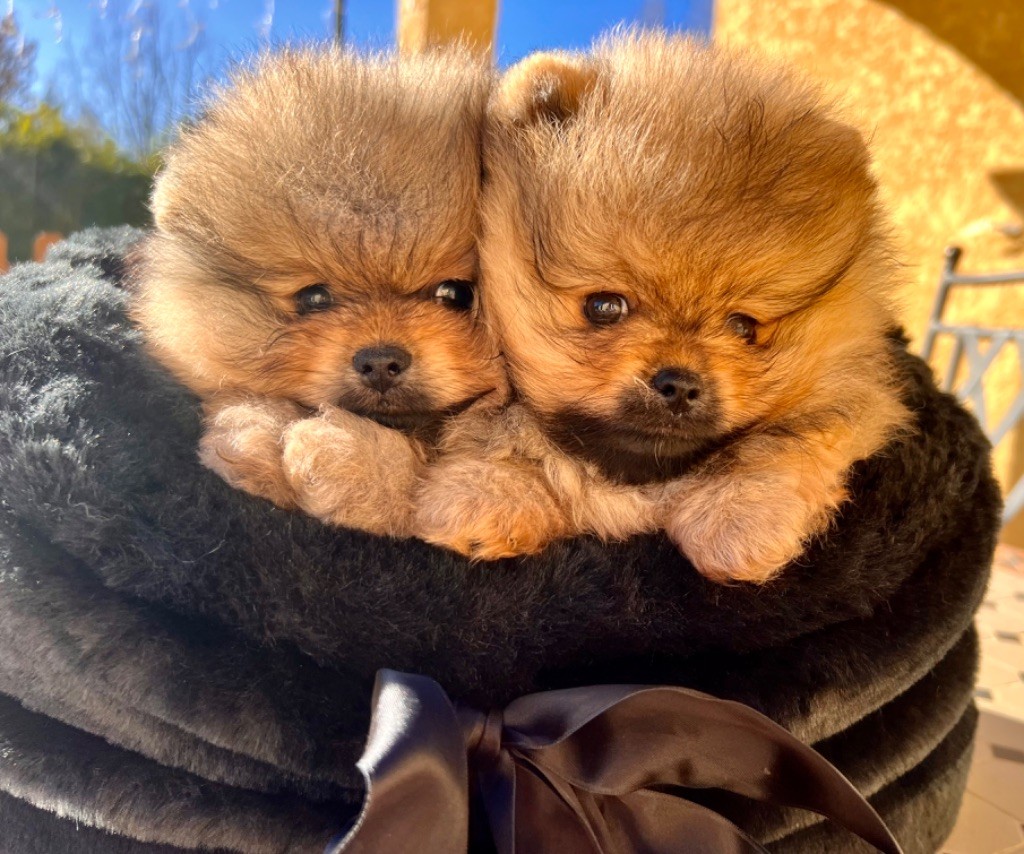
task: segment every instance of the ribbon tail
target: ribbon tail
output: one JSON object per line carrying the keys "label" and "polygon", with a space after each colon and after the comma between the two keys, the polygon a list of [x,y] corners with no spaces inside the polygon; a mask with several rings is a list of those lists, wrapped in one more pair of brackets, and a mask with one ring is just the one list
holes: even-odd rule
{"label": "ribbon tail", "polygon": [[619,854],[629,851],[643,851],[649,854],[677,854],[681,851],[721,854],[768,854],[767,850],[725,817],[703,806],[662,792],[643,790],[623,796],[607,796],[574,789],[568,782],[534,767],[527,757],[517,756],[515,766],[516,779],[515,806],[522,819],[515,824],[514,846],[510,847],[497,846],[498,854]]}
{"label": "ribbon tail", "polygon": [[610,852],[642,850],[651,854],[676,854],[680,851],[711,852],[718,854],[768,854],[767,849],[722,815],[701,805],[664,793],[651,790],[642,790],[622,797],[601,797],[600,819],[607,825],[609,836],[615,840],[614,846],[606,849]]}
{"label": "ribbon tail", "polygon": [[512,759],[506,751],[501,751],[494,761],[477,768],[477,781],[483,804],[489,823],[497,854],[516,854],[516,806],[517,792],[516,769]]}
{"label": "ribbon tail", "polygon": [[[616,854],[630,848],[610,847],[607,837],[598,839],[603,824],[591,820],[593,803],[583,804],[580,795],[592,802],[587,793],[579,793],[564,781],[545,775],[524,757],[516,756],[516,811],[521,817],[514,827],[514,854]],[[499,848],[499,854],[507,853]]]}
{"label": "ribbon tail", "polygon": [[432,854],[466,854],[468,847],[468,775],[465,743],[455,711],[441,686],[430,678],[381,669],[375,684],[371,725],[367,743],[358,765],[365,779],[367,790],[361,813],[346,837],[328,847],[326,854],[373,854],[420,851]]}
{"label": "ribbon tail", "polygon": [[[814,811],[838,823],[886,854],[901,854],[900,846],[871,805],[833,765],[782,727],[750,707],[679,687],[593,686],[531,695],[515,701],[506,712],[509,747],[524,754],[549,779],[560,777],[579,790],[618,797],[623,804],[630,793],[666,787],[718,788],[771,804]],[[679,797],[681,811],[687,801]]]}

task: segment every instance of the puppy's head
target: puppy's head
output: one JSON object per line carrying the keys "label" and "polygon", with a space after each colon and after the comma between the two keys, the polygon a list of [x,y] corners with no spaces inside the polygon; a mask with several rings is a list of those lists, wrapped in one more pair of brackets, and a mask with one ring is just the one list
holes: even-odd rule
{"label": "puppy's head", "polygon": [[839,385],[840,365],[866,358],[859,372],[871,374],[871,355],[883,346],[888,315],[882,294],[893,274],[879,232],[868,154],[859,134],[830,115],[815,89],[787,72],[671,36],[615,37],[587,55],[540,54],[509,70],[491,100],[485,147],[483,271],[485,312],[497,323],[514,384],[557,439],[622,478],[640,480],[672,476],[701,454],[756,424],[781,423],[834,405],[856,389]]}
{"label": "puppy's head", "polygon": [[490,72],[459,51],[407,59],[358,57],[329,50],[294,50],[263,57],[214,95],[205,113],[170,149],[152,199],[157,231],[138,254],[135,314],[155,355],[202,397],[227,389],[288,398],[310,407],[332,403],[396,427],[413,427],[459,408],[504,382],[499,358],[478,317],[475,291],[477,211],[480,176],[480,137]]}

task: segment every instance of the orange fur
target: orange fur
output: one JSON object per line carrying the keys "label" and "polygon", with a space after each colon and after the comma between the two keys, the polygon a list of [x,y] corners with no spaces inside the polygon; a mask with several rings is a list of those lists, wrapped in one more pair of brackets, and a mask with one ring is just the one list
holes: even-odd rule
{"label": "orange fur", "polygon": [[[892,372],[887,334],[894,322],[887,297],[895,278],[864,143],[800,76],[760,60],[670,36],[624,34],[603,42],[590,54],[540,54],[509,70],[492,97],[485,146],[482,254],[484,311],[496,327],[523,409],[512,421],[535,420],[534,439],[506,428],[505,449],[496,451],[493,436],[442,460],[434,495],[451,495],[448,507],[420,517],[427,538],[482,557],[514,540],[537,550],[552,538],[590,531],[611,540],[663,526],[701,572],[716,580],[766,581],[799,552],[807,538],[823,530],[845,496],[844,481],[851,464],[878,451],[908,420]],[[530,488],[521,496],[511,485],[473,505],[471,481],[495,476],[464,477],[461,459],[485,456],[496,466],[526,467]],[[652,378],[665,368],[698,376],[693,408],[684,415],[670,413]],[[622,322],[598,327],[583,314],[587,297],[596,293],[620,294],[630,309]],[[511,518],[522,519],[530,537],[503,528],[493,542],[466,543],[453,535],[462,523],[486,531]],[[756,319],[754,338],[736,333],[735,315]],[[545,484],[545,499],[531,508],[525,504]]]}
{"label": "orange fur", "polygon": [[[134,260],[136,288],[134,315],[153,354],[204,400],[207,418],[201,459],[232,484],[286,506],[299,506],[333,523],[400,535],[408,524],[411,487],[443,422],[484,395],[501,394],[506,385],[501,359],[475,308],[462,312],[433,298],[439,283],[476,279],[481,124],[491,73],[468,54],[457,49],[416,58],[362,57],[330,49],[302,49],[266,55],[215,94],[202,118],[169,149],[153,195],[156,230]],[[382,392],[363,383],[352,357],[365,347],[400,346],[412,360],[397,386]],[[322,285],[331,296],[328,308],[302,313],[298,294],[311,285]],[[324,413],[301,424],[291,423],[318,410]],[[381,466],[381,454],[390,457],[391,469]],[[406,427],[408,436],[382,425]]]}

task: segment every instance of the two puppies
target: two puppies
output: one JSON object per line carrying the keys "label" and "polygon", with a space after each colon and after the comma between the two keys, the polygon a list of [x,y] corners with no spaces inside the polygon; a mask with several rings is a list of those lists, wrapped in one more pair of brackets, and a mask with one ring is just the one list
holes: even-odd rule
{"label": "two puppies", "polygon": [[[855,132],[832,117],[813,88],[784,72],[679,39],[652,35],[613,38],[588,55],[541,54],[507,72],[483,113],[482,85],[460,104],[428,98],[418,125],[379,102],[387,91],[337,55],[364,88],[361,109],[330,115],[335,136],[303,134],[282,158],[279,140],[259,124],[260,109],[215,133],[217,110],[174,151],[155,198],[158,233],[145,253],[139,316],[157,355],[208,400],[209,424],[203,459],[237,485],[339,524],[424,539],[488,559],[538,550],[553,539],[588,532],[610,540],[664,527],[699,570],[713,579],[765,581],[799,553],[805,540],[828,525],[852,463],[877,451],[907,420],[891,369],[887,293],[892,277],[865,146]],[[350,349],[401,347],[407,296],[468,281],[472,267],[456,268],[454,243],[471,259],[477,209],[481,213],[482,325],[472,309],[455,323],[423,330],[422,347],[448,357],[422,366],[428,404],[385,404],[388,391],[350,392],[378,369],[342,379],[323,366],[294,375],[298,364],[339,367]],[[210,321],[212,292],[224,296],[220,247],[249,264],[226,278],[294,315],[279,329],[255,325],[262,310],[245,308],[227,336],[215,332],[220,362],[204,375],[190,365],[213,341],[188,350],[167,345],[166,292],[183,243],[190,248],[189,288],[177,287],[178,312]],[[295,234],[284,246],[260,238],[258,249],[229,236],[249,229],[222,225],[197,211],[234,176],[270,169],[269,177],[244,202],[269,220],[286,218]],[[275,93],[294,123],[338,95],[326,86],[300,89],[315,101]],[[372,303],[363,318],[395,305],[388,321],[366,320],[375,334],[354,340],[342,306]],[[279,72],[272,61],[259,76],[242,80],[222,102],[249,104]],[[444,121],[462,109],[457,126],[471,137],[483,127],[484,186],[477,201],[476,154]],[[243,167],[229,155],[231,135],[265,139],[264,154]],[[308,342],[307,358],[280,349],[271,368],[247,355],[241,341],[264,356],[289,337]],[[305,169],[321,176],[312,195],[320,206],[295,207]],[[313,286],[330,293],[323,310],[303,312],[302,293]],[[425,442],[405,416],[430,410],[434,427]],[[407,369],[393,351],[381,359],[380,377],[404,375]],[[504,356],[517,395],[506,403],[495,346]],[[307,267],[311,243],[344,259]],[[464,64],[428,79],[451,92]],[[178,169],[208,173],[206,194],[193,193],[198,180],[175,176]],[[423,202],[412,217],[401,191],[414,187]],[[347,150],[323,158],[325,138]],[[408,271],[414,246],[429,259]],[[403,70],[392,79],[412,87],[416,75]],[[283,252],[295,269],[277,278]],[[310,394],[305,377],[325,377]],[[296,404],[322,413],[305,419]],[[450,152],[431,161],[423,151]]]}

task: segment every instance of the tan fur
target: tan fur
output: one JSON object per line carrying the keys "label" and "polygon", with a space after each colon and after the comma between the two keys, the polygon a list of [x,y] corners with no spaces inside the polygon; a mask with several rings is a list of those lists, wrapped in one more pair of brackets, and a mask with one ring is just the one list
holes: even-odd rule
{"label": "tan fur", "polygon": [[318,417],[294,421],[284,430],[282,464],[288,481],[306,512],[326,522],[382,535],[407,536],[410,529],[413,497],[426,461],[426,449],[400,432],[381,428],[372,421],[336,408],[329,408]]}
{"label": "tan fur", "polygon": [[635,533],[659,530],[661,486],[639,489],[612,483],[582,461],[563,454],[544,434],[536,419],[522,405],[511,405],[497,412],[486,404],[461,419],[445,437],[441,453],[427,474],[416,500],[415,535],[477,559],[487,560],[537,552],[554,539],[590,532],[608,540],[624,539]]}
{"label": "tan fur", "polygon": [[[207,417],[201,459],[231,483],[286,506],[297,505],[329,521],[384,533],[402,533],[410,506],[389,506],[408,490],[428,451],[422,438],[407,436],[341,410],[387,419],[419,412],[442,417],[506,387],[501,360],[476,311],[458,312],[430,298],[439,282],[476,279],[481,127],[491,72],[459,49],[410,58],[361,57],[328,49],[303,49],[265,55],[214,95],[201,119],[170,148],[152,198],[156,229],[137,257],[134,315],[153,354],[204,400]],[[400,394],[385,399],[361,383],[351,359],[363,347],[399,345],[413,357]],[[304,315],[297,312],[296,293],[321,282],[335,301],[329,310]],[[317,410],[323,413],[300,426],[290,423]],[[386,476],[378,456],[389,455],[393,468]]]}
{"label": "tan fur", "polygon": [[[845,496],[845,476],[852,463],[876,452],[908,421],[892,376],[886,332],[894,325],[888,299],[895,272],[883,234],[866,145],[805,80],[773,65],[673,36],[624,34],[611,38],[587,55],[542,53],[509,70],[492,98],[485,148],[482,258],[484,311],[496,326],[523,406],[499,451],[493,438],[444,457],[431,490],[441,508],[419,509],[424,537],[478,556],[536,550],[555,537],[590,532],[610,540],[663,526],[701,572],[716,580],[766,581],[799,552],[808,537],[823,530]],[[629,442],[653,461],[674,455],[676,422],[664,418],[664,402],[651,384],[654,373],[669,366],[693,370],[713,389],[714,421],[706,453],[690,472],[632,488],[593,458],[592,435],[573,445],[572,425],[582,420],[599,432],[628,427],[636,417],[666,423]],[[585,298],[599,291],[628,298],[630,315],[620,324],[595,328],[582,313]],[[523,492],[493,474],[467,477],[462,459],[484,454],[496,465],[528,469]],[[758,320],[755,343],[746,343],[726,322],[736,312]],[[468,548],[459,527],[494,533]],[[473,482],[503,482],[473,503]],[[550,438],[567,423],[570,437]],[[535,418],[533,433],[520,426]]]}
{"label": "tan fur", "polygon": [[419,537],[478,559],[488,560],[535,552],[552,540],[572,532],[566,508],[560,504],[536,462],[550,453],[532,418],[526,417],[519,406],[498,410],[485,403],[463,416],[447,433],[438,458],[431,466],[416,497],[414,530]]}
{"label": "tan fur", "polygon": [[296,506],[297,498],[281,467],[281,439],[288,425],[304,416],[302,408],[285,399],[248,397],[223,394],[209,401],[205,409],[204,432],[200,439],[199,457],[203,464],[218,474],[235,488],[266,498],[281,507],[290,509]]}

